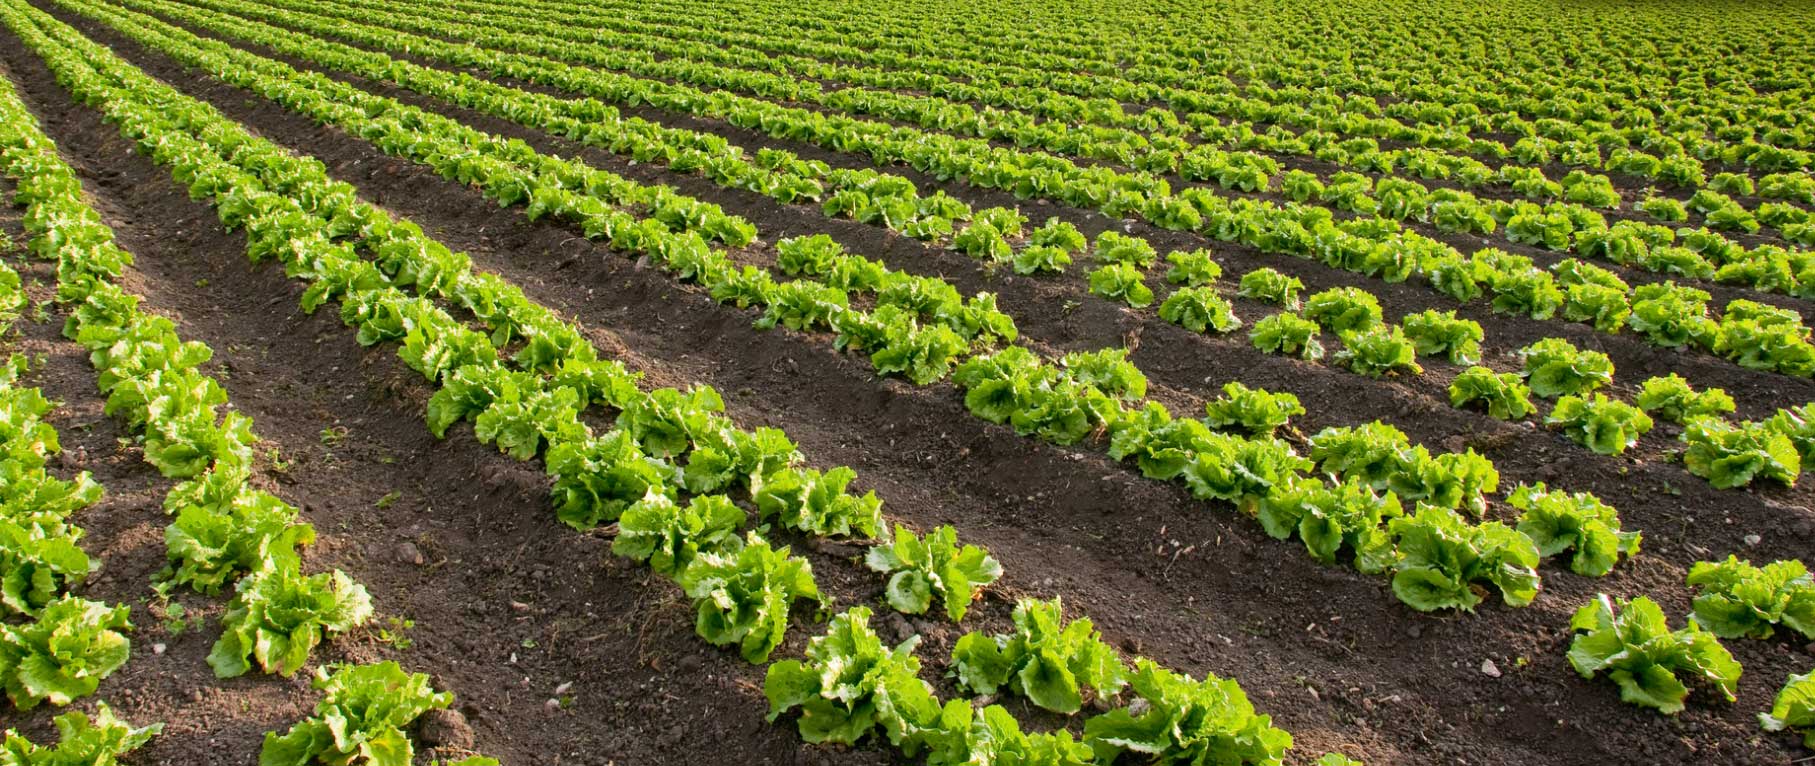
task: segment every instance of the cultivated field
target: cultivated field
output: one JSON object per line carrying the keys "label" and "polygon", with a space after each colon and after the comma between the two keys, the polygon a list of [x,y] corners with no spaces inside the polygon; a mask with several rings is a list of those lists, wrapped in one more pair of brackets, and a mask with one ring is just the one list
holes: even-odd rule
{"label": "cultivated field", "polygon": [[954,0],[0,0],[0,436],[0,766],[144,764],[893,764],[1061,766],[1080,764],[1793,764],[1815,756],[1815,527],[1815,369],[1815,6],[1777,2]]}

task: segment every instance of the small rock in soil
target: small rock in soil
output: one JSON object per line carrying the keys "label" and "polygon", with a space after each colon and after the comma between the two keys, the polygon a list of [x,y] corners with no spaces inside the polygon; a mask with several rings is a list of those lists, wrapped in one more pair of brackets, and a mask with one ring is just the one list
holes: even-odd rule
{"label": "small rock in soil", "polygon": [[415,566],[421,566],[425,564],[426,560],[419,548],[413,542],[405,541],[398,545],[396,551],[397,560],[403,563]]}
{"label": "small rock in soil", "polygon": [[1502,676],[1502,673],[1495,663],[1490,659],[1485,659],[1480,667],[1480,671],[1485,675],[1492,678],[1498,678]]}
{"label": "small rock in soil", "polygon": [[420,716],[420,730],[418,736],[422,743],[430,747],[444,747],[471,751],[475,744],[474,731],[463,714],[456,710],[445,709],[427,711]]}

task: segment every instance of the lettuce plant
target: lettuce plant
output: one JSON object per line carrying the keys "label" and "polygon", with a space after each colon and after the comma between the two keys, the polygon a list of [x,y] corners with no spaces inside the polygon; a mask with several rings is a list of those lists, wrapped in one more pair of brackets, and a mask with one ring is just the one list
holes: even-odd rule
{"label": "lettuce plant", "polygon": [[1219,433],[1209,433],[1182,470],[1183,479],[1195,498],[1229,501],[1245,508],[1264,498],[1274,487],[1289,481],[1313,467],[1311,462],[1297,455],[1290,443],[1274,438],[1245,438]]}
{"label": "lettuce plant", "polygon": [[422,374],[431,382],[438,382],[460,366],[492,362],[497,359],[496,349],[486,335],[454,323],[429,321],[411,323],[403,339],[399,355],[406,365]]}
{"label": "lettuce plant", "polygon": [[1788,676],[1786,684],[1776,697],[1769,713],[1759,713],[1759,721],[1764,730],[1774,732],[1789,730],[1801,731],[1805,748],[1815,749],[1815,672]]}
{"label": "lettuce plant", "polygon": [[1516,527],[1536,544],[1540,556],[1548,558],[1572,549],[1571,570],[1583,576],[1598,577],[1609,573],[1622,555],[1630,558],[1638,553],[1641,537],[1640,532],[1623,532],[1616,510],[1591,494],[1550,491],[1543,482],[1535,485],[1520,484],[1507,497],[1508,504],[1522,511]]}
{"label": "lettuce plant", "polygon": [[520,390],[538,390],[542,385],[540,379],[528,372],[512,370],[497,361],[489,364],[473,364],[455,369],[444,378],[441,388],[430,397],[425,418],[431,433],[438,438],[445,438],[447,429],[457,422],[474,417],[483,412],[496,400],[502,397],[521,398]]}
{"label": "lettuce plant", "polygon": [[1652,196],[1636,204],[1638,209],[1659,220],[1668,222],[1685,223],[1688,219],[1688,212],[1685,206],[1679,201],[1672,198],[1660,196]]}
{"label": "lettuce plant", "polygon": [[789,547],[773,548],[753,531],[739,550],[719,552],[700,551],[678,578],[682,589],[696,602],[696,632],[714,646],[739,645],[743,659],[756,665],[766,662],[771,652],[779,645],[785,633],[792,603],[799,599],[823,600],[807,561],[790,555]]}
{"label": "lettuce plant", "polygon": [[1150,401],[1138,410],[1129,411],[1111,423],[1109,454],[1115,460],[1134,458],[1143,475],[1151,479],[1170,480],[1179,476],[1197,453],[1210,448],[1211,433],[1204,421],[1195,419],[1174,419],[1164,405]]}
{"label": "lettuce plant", "polygon": [[1466,259],[1453,255],[1429,259],[1425,266],[1424,276],[1434,290],[1461,303],[1467,303],[1479,299],[1483,293],[1481,284],[1486,281],[1490,272],[1478,261]]}
{"label": "lettuce plant", "polygon": [[1158,312],[1162,319],[1196,333],[1213,331],[1220,334],[1230,332],[1240,327],[1243,322],[1235,316],[1231,304],[1210,287],[1185,287],[1174,292],[1161,303]]}
{"label": "lettuce plant", "polygon": [[665,462],[645,454],[632,434],[620,428],[599,437],[560,443],[551,448],[546,457],[546,470],[554,479],[551,493],[558,519],[576,529],[584,530],[618,519],[625,509],[647,497],[651,492],[673,495],[666,482],[673,471]]}
{"label": "lettuce plant", "polygon": [[1582,351],[1562,338],[1544,338],[1519,351],[1523,364],[1522,375],[1526,378],[1532,392],[1541,397],[1549,398],[1587,393],[1611,382],[1614,369],[1611,360],[1604,354],[1592,351]]}
{"label": "lettuce plant", "polygon": [[911,318],[901,317],[884,325],[881,344],[872,350],[871,362],[878,375],[898,374],[918,385],[926,385],[942,378],[949,372],[955,358],[970,346],[956,331],[944,325],[921,326]]}
{"label": "lettuce plant", "polygon": [[618,521],[619,530],[612,547],[612,553],[640,561],[646,561],[656,573],[676,577],[703,551],[721,551],[735,548],[742,543],[737,533],[745,521],[745,513],[722,495],[696,495],[685,507],[659,492],[650,492],[645,498],[626,509]]}
{"label": "lettuce plant", "polygon": [[1749,369],[1778,372],[1801,377],[1815,376],[1815,346],[1809,342],[1806,330],[1780,324],[1772,324],[1759,320],[1737,318],[1730,305],[1718,326],[1718,337],[1713,346],[1714,352]]}
{"label": "lettuce plant", "polygon": [[1652,600],[1643,596],[1617,602],[1604,594],[1577,610],[1570,623],[1576,635],[1567,654],[1570,664],[1586,679],[1604,672],[1620,687],[1622,700],[1672,715],[1682,710],[1689,691],[1679,672],[1713,687],[1731,702],[1742,669],[1714,635],[1692,621],[1683,628],[1670,631],[1663,610]]}
{"label": "lettuce plant", "polygon": [[58,435],[54,427],[42,421],[42,417],[53,408],[37,388],[17,388],[8,386],[0,388],[0,449],[5,450],[1,455],[36,466],[44,465],[44,459],[61,451]]}
{"label": "lettuce plant", "polygon": [[1067,254],[1082,252],[1088,245],[1087,239],[1076,227],[1056,217],[1049,217],[1043,225],[1029,233],[1029,243],[1034,246],[1050,247]]}
{"label": "lettuce plant", "polygon": [[1238,295],[1260,301],[1280,305],[1288,311],[1297,311],[1301,305],[1300,294],[1304,287],[1303,283],[1297,278],[1288,276],[1271,268],[1263,267],[1244,274],[1239,283]]}
{"label": "lettuce plant", "polygon": [[951,700],[942,709],[938,730],[922,735],[929,751],[925,759],[931,764],[1018,764],[1024,766],[1089,766],[1094,763],[1094,754],[1090,747],[1075,740],[1070,732],[1065,730],[1029,734],[1023,731],[1016,718],[1000,705],[989,705],[979,709],[973,707],[968,700]]}
{"label": "lettuce plant", "polygon": [[84,581],[91,570],[91,560],[77,543],[82,530],[40,515],[45,524],[31,523],[22,515],[18,522],[0,517],[0,615],[34,615],[61,595]]}
{"label": "lettuce plant", "polygon": [[1180,251],[1169,253],[1165,259],[1171,265],[1166,274],[1166,280],[1171,283],[1184,285],[1188,287],[1203,287],[1209,285],[1222,276],[1222,268],[1214,259],[1208,250],[1201,249],[1189,252]]}
{"label": "lettuce plant", "polygon": [[1209,763],[1244,764],[1280,764],[1292,743],[1291,735],[1273,725],[1269,716],[1259,714],[1236,682],[1209,675],[1200,681],[1164,668],[1145,658],[1136,660],[1127,680],[1139,701],[1086,720],[1084,740],[1094,749],[1099,763],[1113,763],[1122,753],[1131,751],[1155,763],[1180,764]]}
{"label": "lettuce plant", "polygon": [[343,664],[316,669],[312,686],[325,694],[315,705],[314,714],[291,727],[286,733],[267,732],[259,759],[260,766],[312,766],[317,763],[350,766],[403,766],[414,761],[414,746],[407,732],[417,718],[429,710],[446,709],[452,704],[453,694],[434,691],[426,674],[406,674],[396,662],[387,661],[368,665]]}
{"label": "lettuce plant", "polygon": [[1400,451],[1398,459],[1402,468],[1388,479],[1388,487],[1403,500],[1453,510],[1463,509],[1476,518],[1485,514],[1487,506],[1486,496],[1498,490],[1499,476],[1493,462],[1471,449],[1461,452],[1449,452],[1433,455],[1422,444]]}
{"label": "lettuce plant", "polygon": [[1001,565],[983,549],[973,545],[958,546],[956,530],[948,525],[936,528],[922,538],[904,526],[896,525],[893,542],[870,549],[865,562],[874,571],[892,574],[887,584],[886,599],[892,608],[909,615],[926,613],[935,594],[944,602],[947,615],[955,623],[961,621],[971,602],[982,588],[996,581],[1002,574]]}
{"label": "lettuce plant", "polygon": [[1484,409],[1490,417],[1503,420],[1520,420],[1534,413],[1536,408],[1530,397],[1530,390],[1517,373],[1496,373],[1489,368],[1477,366],[1466,370],[1453,380],[1448,390],[1453,407]]}
{"label": "lettuce plant", "polygon": [[1463,365],[1475,364],[1480,354],[1480,342],[1484,336],[1481,326],[1472,320],[1459,318],[1454,311],[1440,312],[1433,309],[1405,316],[1402,321],[1403,332],[1414,342],[1418,354],[1443,357],[1452,364]]}
{"label": "lettuce plant", "polygon": [[1583,285],[1594,285],[1618,291],[1622,296],[1631,290],[1629,284],[1611,270],[1576,258],[1569,258],[1552,265],[1551,270],[1560,284],[1566,287],[1573,287]]}
{"label": "lettuce plant", "polygon": [[1490,305],[1495,313],[1524,316],[1539,320],[1549,319],[1562,307],[1565,297],[1551,273],[1532,267],[1496,273],[1488,280],[1494,296]]}
{"label": "lettuce plant", "polygon": [[776,242],[776,266],[785,274],[792,276],[822,277],[830,273],[838,257],[844,254],[844,248],[827,234],[818,234],[810,236],[782,238]]}
{"label": "lettuce plant", "polygon": [[1250,339],[1255,348],[1265,352],[1301,357],[1307,360],[1321,359],[1325,351],[1317,337],[1319,328],[1316,323],[1291,313],[1278,313],[1263,318],[1255,322],[1250,332]]}
{"label": "lettuce plant", "polygon": [[1098,236],[1094,245],[1094,258],[1100,265],[1121,264],[1140,269],[1144,269],[1153,265],[1159,256],[1151,244],[1144,239],[1121,234],[1114,231],[1104,231]]}
{"label": "lettuce plant", "polygon": [[1707,314],[1706,304],[1710,297],[1707,291],[1667,283],[1642,285],[1633,291],[1631,301],[1632,313],[1628,321],[1633,330],[1646,338],[1649,343],[1662,347],[1682,348],[1693,344],[1705,348],[1714,347],[1720,328]]}
{"label": "lettuce plant", "polygon": [[1328,331],[1338,335],[1353,332],[1370,330],[1381,325],[1383,317],[1378,300],[1372,293],[1353,287],[1341,287],[1323,291],[1309,297],[1305,303],[1304,316]]}
{"label": "lettuce plant", "polygon": [[1357,479],[1378,490],[1387,489],[1393,477],[1404,469],[1403,454],[1411,449],[1408,436],[1392,425],[1376,421],[1353,427],[1332,427],[1324,429],[1311,438],[1310,457],[1322,471],[1344,479]]}
{"label": "lettuce plant", "polygon": [[1250,435],[1265,436],[1286,425],[1291,417],[1306,414],[1296,395],[1284,392],[1277,393],[1261,389],[1250,389],[1236,380],[1223,385],[1223,395],[1206,403],[1206,424],[1215,429],[1237,429]]}
{"label": "lettuce plant", "polygon": [[1379,492],[1361,482],[1350,480],[1332,487],[1313,478],[1284,483],[1275,487],[1257,507],[1256,514],[1265,531],[1274,538],[1284,540],[1296,533],[1312,556],[1323,563],[1334,563],[1338,554],[1346,548],[1352,551],[1356,568],[1365,573],[1379,573],[1390,569],[1397,559],[1394,543],[1386,528],[1387,521],[1404,515],[1398,497],[1390,492]]}
{"label": "lettuce plant", "polygon": [[1801,562],[1793,559],[1778,561],[1759,567],[1730,555],[1725,562],[1698,562],[1692,566],[1687,583],[1700,590],[1694,601],[1693,621],[1721,638],[1770,638],[1778,625],[1795,631],[1807,639],[1815,640],[1815,581]]}
{"label": "lettuce plant", "polygon": [[818,536],[859,536],[870,539],[882,532],[881,499],[872,491],[859,496],[847,492],[848,485],[857,477],[854,470],[840,466],[823,473],[812,469],[784,469],[768,476],[752,498],[762,518],[774,517],[782,526]]}
{"label": "lettuce plant", "polygon": [[1707,479],[1715,489],[1728,489],[1745,486],[1759,479],[1776,481],[1787,486],[1793,485],[1801,472],[1802,458],[1792,440],[1773,427],[1771,421],[1734,424],[1713,416],[1703,416],[1687,421],[1681,439],[1687,446],[1683,458],[1686,469],[1692,474]]}
{"label": "lettuce plant", "polygon": [[1507,605],[1516,607],[1528,605],[1539,593],[1538,552],[1531,539],[1496,521],[1472,525],[1455,512],[1425,505],[1415,515],[1394,519],[1388,524],[1401,556],[1392,583],[1395,594],[1410,607],[1426,612],[1452,608],[1472,611],[1483,599],[1476,591],[1476,583],[1490,583],[1499,588]]}
{"label": "lettuce plant", "polygon": [[0,764],[7,766],[118,766],[121,756],[140,747],[162,731],[163,724],[157,723],[141,728],[135,728],[116,717],[109,706],[99,702],[93,718],[81,711],[70,711],[57,716],[53,719],[59,734],[58,743],[53,747],[40,747],[15,730],[7,730],[4,742],[0,742]]}
{"label": "lettuce plant", "polygon": [[1125,263],[1110,263],[1091,272],[1088,279],[1090,292],[1101,297],[1122,302],[1132,307],[1140,308],[1151,304],[1154,297],[1152,290],[1145,285],[1142,273],[1134,267]]}
{"label": "lettuce plant", "polygon": [[810,743],[855,744],[881,725],[894,744],[916,746],[924,735],[937,727],[940,707],[929,685],[919,678],[920,662],[914,654],[920,637],[912,637],[893,649],[887,648],[869,626],[872,610],[858,605],[833,618],[825,634],[809,640],[804,660],[783,660],[768,667],[763,689],[770,706],[768,718],[773,721],[791,710],[800,708],[797,728],[802,739]]}
{"label": "lettuce plant", "polygon": [[86,472],[80,473],[71,481],[59,479],[48,473],[35,456],[24,459],[7,457],[0,453],[0,519],[11,519],[25,523],[39,523],[33,519],[42,519],[60,523],[77,511],[91,506],[103,499],[104,489]]}
{"label": "lettuce plant", "polygon": [[1793,407],[1779,409],[1772,417],[1764,421],[1764,426],[1788,439],[1805,462],[1815,458],[1815,402]]}
{"label": "lettuce plant", "polygon": [[1128,358],[1130,351],[1125,348],[1106,348],[1095,351],[1067,353],[1059,360],[1067,378],[1076,383],[1088,386],[1118,399],[1139,399],[1145,396],[1148,384],[1146,377]]}
{"label": "lettuce plant", "polygon": [[1042,273],[1056,273],[1065,271],[1072,261],[1071,257],[1065,250],[1052,246],[1034,244],[1015,252],[1011,257],[1011,267],[1016,274],[1027,275]]}
{"label": "lettuce plant", "polygon": [[1649,378],[1643,384],[1635,402],[1640,409],[1670,422],[1683,423],[1690,419],[1702,416],[1716,416],[1734,412],[1736,403],[1724,390],[1715,388],[1699,392],[1694,389],[1686,379],[1674,373],[1665,376]]}
{"label": "lettuce plant", "polygon": [[1597,284],[1577,284],[1565,288],[1562,315],[1565,320],[1590,324],[1598,331],[1606,333],[1616,333],[1625,325],[1632,311],[1625,291],[1615,287]]}
{"label": "lettuce plant", "polygon": [[766,478],[804,459],[795,444],[780,430],[764,426],[748,432],[736,427],[727,420],[716,420],[724,427],[699,430],[681,475],[682,483],[689,492],[696,494],[720,493],[735,489],[760,487]]}
{"label": "lettuce plant", "polygon": [[778,326],[801,332],[809,332],[826,329],[830,326],[830,317],[840,308],[849,308],[849,295],[844,291],[812,280],[797,280],[777,284],[768,299],[766,310],[753,325],[759,329],[772,329]]}
{"label": "lettuce plant", "polygon": [[251,431],[251,419],[237,412],[228,411],[217,419],[212,407],[204,407],[185,411],[148,422],[145,429],[143,446],[145,459],[168,478],[185,479],[198,475],[214,464],[250,465],[257,438]]}
{"label": "lettuce plant", "polygon": [[1109,422],[1121,407],[1109,394],[1073,380],[1065,372],[1045,363],[1024,347],[1011,346],[993,354],[974,356],[966,361],[954,372],[953,381],[966,390],[965,404],[972,413],[993,423],[1010,425],[1021,435],[1034,435],[1056,444],[1072,444],[1083,438],[1099,425]]}
{"label": "lettuce plant", "polygon": [[979,633],[967,633],[956,642],[951,656],[960,685],[978,695],[993,695],[1003,687],[1045,709],[1064,714],[1076,713],[1084,703],[1083,692],[1088,689],[1098,698],[1113,698],[1124,685],[1122,662],[1114,649],[1102,641],[1087,617],[1065,623],[1060,599],[1048,601],[1025,599],[1018,602],[1012,616],[1014,633],[990,637]]}
{"label": "lettuce plant", "polygon": [[1352,331],[1342,335],[1343,347],[1335,356],[1335,363],[1347,365],[1352,372],[1376,378],[1391,374],[1419,375],[1424,370],[1416,361],[1416,347],[1400,327],[1377,325],[1369,329]]}
{"label": "lettuce plant", "polygon": [[314,527],[296,522],[297,510],[271,494],[246,486],[243,475],[218,469],[177,487],[166,497],[166,509],[176,512],[176,519],[164,530],[169,566],[160,575],[162,589],[185,584],[204,594],[213,594],[240,575],[273,566],[295,566],[298,562],[297,548],[315,541]]}
{"label": "lettuce plant", "polygon": [[976,220],[957,233],[952,242],[952,248],[973,258],[989,262],[998,262],[1009,260],[1012,256],[1013,250],[1004,233],[996,226],[988,221]]}
{"label": "lettuce plant", "polygon": [[368,591],[339,570],[306,576],[293,565],[269,568],[242,579],[222,618],[223,633],[206,659],[219,678],[239,677],[251,669],[253,660],[265,672],[291,676],[305,664],[313,648],[331,635],[343,633],[368,621],[374,613]]}
{"label": "lettuce plant", "polygon": [[1571,395],[1560,398],[1552,412],[1545,420],[1546,424],[1560,429],[1574,441],[1601,455],[1619,455],[1636,443],[1639,437],[1650,431],[1654,424],[1651,418],[1638,408],[1624,402],[1607,398],[1604,394],[1596,393],[1590,398]]}
{"label": "lettuce plant", "polygon": [[29,710],[46,701],[58,706],[67,705],[78,698],[93,694],[100,682],[124,664],[130,655],[130,642],[122,632],[131,628],[127,606],[111,606],[66,595],[46,604],[32,621],[21,624],[0,624],[0,684],[18,710]]}

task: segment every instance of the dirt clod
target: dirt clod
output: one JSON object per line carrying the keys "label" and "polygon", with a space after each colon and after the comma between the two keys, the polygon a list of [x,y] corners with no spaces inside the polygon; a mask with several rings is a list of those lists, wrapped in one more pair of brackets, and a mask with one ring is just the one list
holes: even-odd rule
{"label": "dirt clod", "polygon": [[451,709],[427,711],[419,719],[419,728],[418,737],[427,747],[441,747],[471,750],[475,745],[475,737],[473,729],[461,712]]}

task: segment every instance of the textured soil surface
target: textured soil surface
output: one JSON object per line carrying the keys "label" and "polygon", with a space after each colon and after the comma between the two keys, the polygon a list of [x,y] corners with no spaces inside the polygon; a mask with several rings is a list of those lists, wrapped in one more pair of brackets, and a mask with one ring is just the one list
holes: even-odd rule
{"label": "textured soil surface", "polygon": [[[1400,604],[1383,579],[1310,560],[1297,542],[1273,541],[1251,520],[1110,461],[1098,444],[1051,448],[970,416],[956,388],[876,380],[866,359],[835,353],[828,337],[752,329],[754,314],[721,305],[560,226],[533,222],[402,159],[189,70],[73,14],[53,12],[141,67],[287,148],[319,157],[336,177],[588,329],[596,343],[658,385],[712,384],[741,424],[783,427],[815,466],[852,465],[891,518],[921,529],[948,523],[1003,561],[1007,573],[965,621],[964,629],[1002,630],[1015,596],[1060,596],[1121,648],[1191,673],[1232,677],[1297,740],[1301,760],[1335,749],[1377,764],[1783,764],[1798,757],[1795,738],[1760,733],[1755,719],[1788,674],[1815,666],[1815,647],[1786,639],[1726,642],[1747,669],[1735,705],[1700,692],[1672,719],[1623,705],[1611,683],[1579,679],[1564,659],[1569,614],[1597,592],[1652,595],[1674,616],[1689,610],[1683,577],[1692,562],[1735,552],[1761,562],[1815,551],[1815,514],[1808,489],[1716,492],[1668,459],[1676,433],[1663,425],[1625,458],[1597,458],[1557,435],[1450,409],[1442,391],[1456,368],[1387,383],[1252,351],[1243,335],[1205,338],[1084,294],[1081,270],[1052,280],[985,274],[968,259],[872,228],[712,185],[361,80],[348,81],[639,180],[664,182],[751,219],[769,240],[819,230],[905,271],[944,275],[964,291],[994,290],[1033,346],[1060,351],[1136,343],[1135,359],[1174,411],[1191,411],[1229,379],[1298,394],[1308,411],[1299,432],[1382,419],[1436,449],[1477,448],[1497,463],[1504,487],[1527,480],[1597,493],[1645,536],[1645,554],[1595,581],[1546,562],[1543,596],[1523,610],[1490,601],[1475,614],[1424,616]],[[542,474],[480,445],[463,426],[436,441],[421,423],[428,388],[386,348],[364,350],[332,312],[300,313],[300,285],[244,258],[244,242],[86,108],[73,103],[17,40],[0,36],[2,62],[138,263],[127,286],[217,353],[210,366],[270,449],[259,481],[300,509],[322,537],[304,556],[310,570],[343,569],[370,588],[381,619],[322,653],[322,660],[395,658],[458,695],[455,711],[424,732],[435,745],[470,746],[513,764],[883,763],[897,760],[887,749],[805,746],[786,721],[766,723],[760,670],[693,637],[692,611],[676,587],[610,555],[608,536],[573,532],[548,511]],[[63,403],[57,419],[73,468],[94,471],[110,498],[77,518],[101,567],[85,595],[133,605],[134,659],[97,694],[132,721],[168,724],[134,763],[250,764],[262,736],[305,715],[314,698],[303,677],[215,680],[204,662],[223,600],[184,594],[190,626],[174,632],[152,611],[150,579],[162,566],[161,499],[168,486],[102,414],[92,370],[53,312],[4,345],[47,358],[28,381]],[[1462,311],[1489,327],[1489,365],[1511,370],[1507,351],[1552,334],[1611,354],[1624,387],[1673,369],[1734,394],[1745,417],[1815,397],[1815,384],[1753,373],[1711,357],[1670,353],[1578,326],[1495,317],[1479,306]],[[1319,289],[1354,283],[1378,294],[1390,317],[1450,303],[1419,286],[1396,286],[1215,243],[1228,273],[1271,264]],[[883,582],[855,561],[858,547],[799,542],[837,606],[876,602]],[[957,630],[942,621],[883,617],[885,640],[922,634],[927,679],[949,693],[944,671]],[[665,124],[713,130],[750,149],[774,145],[848,167],[858,160],[654,111]],[[778,658],[797,654],[823,617],[800,611]],[[1201,237],[1130,227],[1170,249],[1212,246]],[[1004,199],[900,172],[980,206]],[[1092,234],[1113,222],[1051,207]],[[42,735],[52,710],[7,719]],[[390,618],[413,620],[403,643],[380,635]],[[1010,701],[1010,708],[1033,726],[1066,725]],[[1243,301],[1236,312],[1251,322],[1263,309]],[[31,265],[27,276],[47,285],[55,275]]]}

